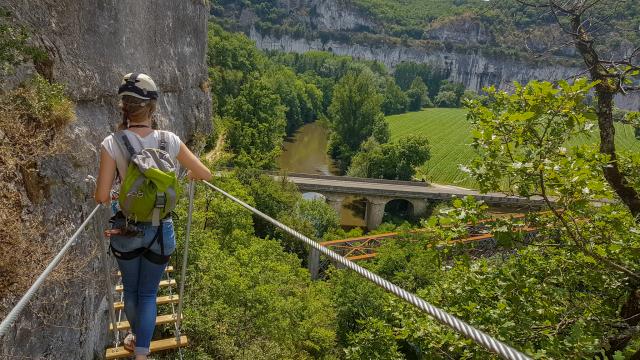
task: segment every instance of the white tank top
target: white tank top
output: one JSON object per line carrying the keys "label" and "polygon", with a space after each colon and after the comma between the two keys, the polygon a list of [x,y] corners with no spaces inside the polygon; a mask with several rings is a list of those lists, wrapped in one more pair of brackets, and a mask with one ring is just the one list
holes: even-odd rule
{"label": "white tank top", "polygon": [[[166,150],[177,167],[180,167],[176,159],[178,155],[182,141],[178,136],[171,132],[167,131],[155,130],[143,137],[129,130],[124,130],[128,137],[131,144],[136,151],[146,148],[159,148],[159,144],[161,137],[161,132],[165,134]],[[111,134],[103,140],[102,145],[107,152],[116,163],[117,169],[121,179],[125,179],[129,160],[129,155],[122,152],[114,137],[115,134]]]}

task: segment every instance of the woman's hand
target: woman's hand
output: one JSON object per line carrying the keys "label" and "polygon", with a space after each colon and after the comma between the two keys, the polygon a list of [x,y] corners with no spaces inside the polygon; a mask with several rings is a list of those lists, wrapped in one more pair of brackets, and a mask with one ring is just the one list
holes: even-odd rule
{"label": "woman's hand", "polygon": [[188,169],[187,176],[190,180],[209,180],[212,178],[212,174],[208,168],[190,151],[184,143],[181,143],[180,150],[177,157],[178,162],[187,169]]}
{"label": "woman's hand", "polygon": [[204,178],[199,176],[190,170],[188,170],[186,175],[188,180],[198,181],[201,180],[210,180],[211,178],[212,177]]}

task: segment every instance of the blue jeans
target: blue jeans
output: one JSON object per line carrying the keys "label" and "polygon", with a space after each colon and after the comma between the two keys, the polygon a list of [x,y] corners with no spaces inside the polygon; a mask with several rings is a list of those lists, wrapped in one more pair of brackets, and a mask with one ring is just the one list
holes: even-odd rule
{"label": "blue jeans", "polygon": [[[142,256],[129,260],[117,260],[122,276],[124,291],[124,310],[132,331],[136,336],[136,342],[135,355],[149,355],[149,348],[155,327],[157,312],[156,299],[160,282],[165,269],[166,264],[159,265],[151,262]],[[168,221],[163,223],[163,235],[165,247],[165,254],[171,254],[175,248],[175,236],[172,222]],[[150,226],[139,226],[144,233],[143,238],[152,238],[158,228]],[[123,241],[113,236],[112,245],[114,240]]]}

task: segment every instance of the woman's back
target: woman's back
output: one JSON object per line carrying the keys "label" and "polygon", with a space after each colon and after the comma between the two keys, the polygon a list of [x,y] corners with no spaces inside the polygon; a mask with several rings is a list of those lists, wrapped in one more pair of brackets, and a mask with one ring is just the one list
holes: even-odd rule
{"label": "woman's back", "polygon": [[121,179],[125,179],[130,156],[126,150],[119,145],[115,137],[125,135],[129,140],[135,151],[139,151],[145,148],[160,148],[160,142],[163,136],[166,143],[165,150],[176,165],[179,163],[176,160],[180,151],[181,139],[173,133],[168,131],[158,130],[145,131],[146,135],[140,135],[138,132],[127,129],[108,136],[103,140],[102,145],[107,152],[116,163],[117,169]]}

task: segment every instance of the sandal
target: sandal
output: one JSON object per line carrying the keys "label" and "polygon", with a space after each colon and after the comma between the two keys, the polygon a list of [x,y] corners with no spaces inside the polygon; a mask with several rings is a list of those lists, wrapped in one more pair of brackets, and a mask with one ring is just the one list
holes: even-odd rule
{"label": "sandal", "polygon": [[123,341],[123,345],[125,349],[126,350],[132,352],[135,350],[135,342],[136,342],[134,333],[128,332],[126,336]]}

